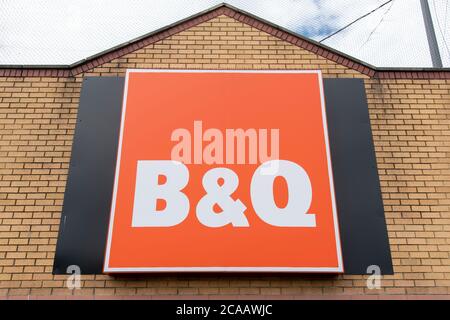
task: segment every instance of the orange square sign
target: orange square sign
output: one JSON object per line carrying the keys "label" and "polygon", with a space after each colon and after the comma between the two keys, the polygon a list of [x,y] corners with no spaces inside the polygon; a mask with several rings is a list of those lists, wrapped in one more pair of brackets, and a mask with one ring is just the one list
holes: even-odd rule
{"label": "orange square sign", "polygon": [[105,273],[132,272],[212,271],[227,272],[343,272],[342,260],[330,157],[321,74],[317,71],[240,71],[128,70],[126,75],[119,146],[104,269]]}

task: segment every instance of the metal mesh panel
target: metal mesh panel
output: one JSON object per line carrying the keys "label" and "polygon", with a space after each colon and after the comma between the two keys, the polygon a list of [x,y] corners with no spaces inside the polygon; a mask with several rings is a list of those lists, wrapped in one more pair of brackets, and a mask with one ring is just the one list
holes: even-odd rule
{"label": "metal mesh panel", "polygon": [[[153,31],[221,3],[221,0],[136,0],[132,1],[104,0],[95,1],[85,0],[61,0],[57,1],[45,0],[36,0],[32,2],[24,0],[2,0],[0,7],[0,65],[65,65],[70,64]],[[327,45],[378,67],[432,67],[419,0],[393,0],[393,1],[323,42]],[[318,41],[322,39],[383,4],[387,0],[228,0],[227,3],[300,34]],[[449,0],[429,0],[432,15],[444,67],[450,67],[450,53],[448,48],[450,43]]]}

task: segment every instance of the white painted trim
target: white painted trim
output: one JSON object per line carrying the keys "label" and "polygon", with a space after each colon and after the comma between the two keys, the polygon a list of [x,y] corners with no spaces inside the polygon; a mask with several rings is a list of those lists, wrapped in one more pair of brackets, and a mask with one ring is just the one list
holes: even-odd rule
{"label": "white painted trim", "polygon": [[221,69],[223,70],[209,69],[208,70],[196,69],[191,70],[185,69],[127,69],[126,72],[127,76],[130,73],[248,73],[271,74],[304,74],[321,74],[321,70],[227,70]]}
{"label": "white painted trim", "polygon": [[155,267],[145,268],[137,267],[135,268],[112,268],[104,269],[105,273],[151,273],[174,272],[291,272],[295,273],[297,272],[320,273],[337,273],[341,272],[339,268],[325,268],[293,267]]}
{"label": "white painted trim", "polygon": [[324,132],[324,137],[326,148],[328,171],[329,176],[330,192],[331,196],[334,226],[338,262],[338,266],[339,272],[344,272],[342,255],[342,251],[340,237],[339,223],[337,213],[337,209],[335,197],[335,192],[333,174],[330,151],[328,130],[326,110],[324,95],[322,74],[320,70],[318,70],[318,78],[321,100],[322,113],[322,117]]}
{"label": "white painted trim", "polygon": [[[335,194],[329,146],[328,129],[326,115],[324,95],[322,79],[322,74],[320,70],[201,70],[169,69],[127,69],[125,78],[124,95],[122,106],[120,133],[115,175],[113,196],[112,200],[104,267],[103,269],[105,273],[142,273],[165,272],[288,272],[333,273],[343,273],[342,253],[337,215],[337,209],[335,201]],[[112,238],[117,194],[120,166],[121,155],[125,120],[128,89],[128,82],[130,73],[249,73],[272,74],[280,73],[303,74],[317,74],[319,85],[321,102],[323,126],[326,149],[332,207],[338,264],[337,268],[315,267],[156,267],[144,268],[140,267],[130,268],[109,268],[109,262]]]}
{"label": "white painted trim", "polygon": [[121,118],[120,130],[116,164],[115,173],[113,194],[110,215],[108,231],[108,235],[106,251],[104,265],[104,271],[109,268],[110,253],[114,222],[116,202],[118,185],[120,167],[123,136],[125,120],[128,90],[128,84],[129,74],[130,70],[127,70],[126,73],[124,87],[124,94],[122,103]]}

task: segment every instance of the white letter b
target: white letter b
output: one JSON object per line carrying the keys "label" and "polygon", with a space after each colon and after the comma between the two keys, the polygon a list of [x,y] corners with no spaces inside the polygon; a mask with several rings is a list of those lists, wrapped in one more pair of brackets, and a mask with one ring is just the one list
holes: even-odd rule
{"label": "white letter b", "polygon": [[[189,178],[189,172],[186,166],[181,162],[169,160],[143,160],[137,162],[137,173],[132,220],[132,227],[167,227],[174,226],[182,222],[187,216],[189,212],[189,201],[186,195],[180,191],[187,185]],[[158,198],[164,200],[166,204],[165,208],[161,210],[157,210],[157,202]],[[166,180],[164,184],[158,184],[158,178],[160,175],[165,176]]]}

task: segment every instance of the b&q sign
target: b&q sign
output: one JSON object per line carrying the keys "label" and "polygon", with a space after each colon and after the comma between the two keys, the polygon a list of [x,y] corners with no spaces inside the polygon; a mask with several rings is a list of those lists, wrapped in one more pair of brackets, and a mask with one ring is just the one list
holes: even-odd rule
{"label": "b&q sign", "polygon": [[321,74],[315,71],[292,72],[129,70],[126,76],[117,164],[104,271],[108,273],[124,272],[209,271],[248,271],[343,272],[335,199],[334,194]]}

